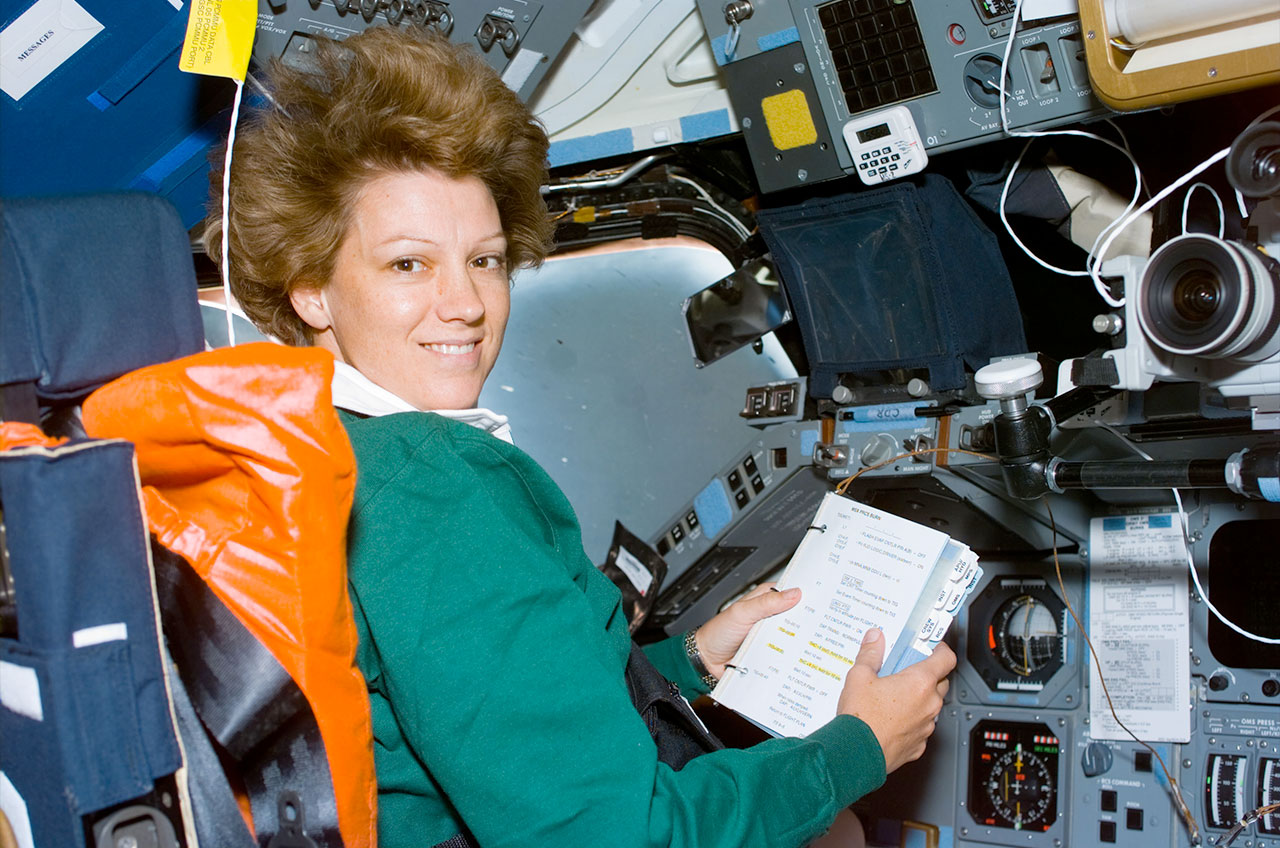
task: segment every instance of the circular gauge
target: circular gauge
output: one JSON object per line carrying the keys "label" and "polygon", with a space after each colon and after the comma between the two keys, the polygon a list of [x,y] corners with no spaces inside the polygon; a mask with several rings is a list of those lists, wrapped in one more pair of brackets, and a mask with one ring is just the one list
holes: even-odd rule
{"label": "circular gauge", "polygon": [[1051,830],[1059,820],[1058,799],[1061,739],[1043,723],[1016,722],[989,719],[980,722],[970,731],[969,748],[968,810],[976,824],[987,827],[1044,832]]}
{"label": "circular gauge", "polygon": [[999,756],[993,763],[985,787],[995,812],[1007,821],[1014,830],[1021,830],[1026,825],[1038,824],[1042,819],[1053,801],[1053,779],[1045,763],[1036,755],[1022,750],[1020,746]]}
{"label": "circular gauge", "polygon": [[992,691],[1039,691],[1063,666],[1065,658],[1066,606],[1041,578],[1009,576],[995,578],[969,603],[966,654],[971,665]]}
{"label": "circular gauge", "polygon": [[998,608],[990,626],[994,654],[1001,666],[1019,677],[1032,677],[1060,657],[1062,638],[1059,622],[1046,604],[1032,595],[1024,593],[1008,599]]}

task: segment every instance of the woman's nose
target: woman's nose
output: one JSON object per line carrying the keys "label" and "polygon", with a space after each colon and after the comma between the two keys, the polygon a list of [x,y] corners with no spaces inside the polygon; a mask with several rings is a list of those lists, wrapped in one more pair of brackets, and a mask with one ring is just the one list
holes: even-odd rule
{"label": "woman's nose", "polygon": [[484,303],[466,265],[451,267],[447,273],[441,275],[439,297],[437,304],[437,312],[442,321],[459,321],[469,324],[479,321],[485,313]]}

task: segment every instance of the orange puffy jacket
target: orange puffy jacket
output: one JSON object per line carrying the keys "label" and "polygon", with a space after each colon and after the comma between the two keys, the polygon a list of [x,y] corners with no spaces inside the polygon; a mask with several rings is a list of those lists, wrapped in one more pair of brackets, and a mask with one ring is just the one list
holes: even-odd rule
{"label": "orange puffy jacket", "polygon": [[331,402],[332,356],[323,350],[259,343],[215,350],[135,371],[95,391],[82,406],[85,429],[94,438],[123,438],[135,443],[149,528],[163,545],[186,558],[219,598],[274,655],[310,701],[330,763],[341,833],[348,848],[376,845],[376,797],[370,712],[365,685],[355,661],[357,639],[346,584],[346,529],[355,486],[355,465],[351,447]]}

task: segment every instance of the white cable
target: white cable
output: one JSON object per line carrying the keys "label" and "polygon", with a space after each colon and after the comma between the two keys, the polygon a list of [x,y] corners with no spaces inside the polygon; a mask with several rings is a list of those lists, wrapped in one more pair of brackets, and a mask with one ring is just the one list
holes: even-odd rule
{"label": "white cable", "polygon": [[228,347],[234,347],[235,339],[232,307],[236,302],[230,286],[229,229],[229,196],[232,155],[239,110],[243,93],[243,80],[235,79],[236,90],[233,102],[224,166],[222,197],[221,261],[220,266],[224,298],[227,304],[226,319],[228,342]]}
{"label": "white cable", "polygon": [[697,191],[703,200],[719,212],[745,240],[750,237],[751,233],[738,219],[717,203],[703,187],[691,179],[675,174],[668,174],[669,179],[689,185]]}
{"label": "white cable", "polygon": [[[1246,222],[1249,217],[1249,212],[1247,208],[1245,198],[1243,194],[1239,189],[1235,189],[1234,193],[1241,219]],[[1246,127],[1246,129],[1250,128],[1256,125],[1272,115],[1280,111],[1280,105],[1266,110],[1252,120]]]}
{"label": "white cable", "polygon": [[1245,630],[1228,619],[1213,605],[1200,582],[1191,552],[1191,547],[1189,527],[1189,520],[1178,490],[1172,489],[1177,504],[1186,550],[1189,569],[1197,592],[1208,608],[1220,622],[1240,635],[1255,641],[1267,644],[1280,644],[1280,638],[1264,637]]}
{"label": "white cable", "polygon": [[1117,125],[1108,121],[1119,132],[1123,146],[1096,134],[1081,130],[1056,130],[1036,131],[1011,129],[1008,120],[1006,100],[1009,94],[1005,87],[1009,59],[1016,34],[1023,0],[1017,0],[1010,24],[1010,33],[1006,43],[996,84],[999,97],[1001,126],[1005,135],[1031,139],[1054,136],[1075,136],[1097,140],[1123,153],[1133,166],[1135,178],[1135,184],[1133,196],[1120,215],[1100,231],[1086,257],[1086,267],[1082,270],[1068,270],[1053,265],[1041,259],[1028,248],[1013,230],[1006,213],[1007,198],[1013,178],[1031,143],[1027,142],[1012,166],[1003,186],[998,206],[998,212],[1001,222],[1014,242],[1032,261],[1049,270],[1068,276],[1077,277],[1090,276],[1089,261],[1097,249],[1099,243],[1137,204],[1142,188],[1142,173],[1128,146],[1127,139]]}
{"label": "white cable", "polygon": [[[1264,637],[1245,630],[1228,619],[1212,604],[1200,581],[1191,551],[1192,542],[1190,538],[1189,517],[1183,504],[1179,490],[1173,487],[1172,491],[1177,507],[1188,565],[1196,591],[1207,607],[1224,625],[1239,634],[1252,640],[1267,644],[1280,644],[1280,638]],[[1094,421],[1095,425],[1101,427],[1115,436],[1128,448],[1147,461],[1154,461],[1153,457],[1138,446],[1112,426],[1102,421]]]}
{"label": "white cable", "polygon": [[1218,212],[1218,237],[1223,239],[1225,228],[1225,213],[1221,198],[1211,186],[1201,181],[1197,181],[1189,187],[1184,197],[1182,212],[1182,233],[1186,235],[1188,227],[1188,215],[1190,200],[1197,187],[1210,193],[1216,203]]}
{"label": "white cable", "polygon": [[1100,296],[1112,307],[1122,307],[1125,302],[1124,296],[1118,299],[1112,298],[1105,284],[1098,273],[1102,258],[1121,231],[1161,200],[1212,165],[1224,159],[1230,152],[1230,147],[1221,150],[1198,165],[1155,195],[1121,222],[1110,234],[1102,245],[1090,269],[1090,275]]}

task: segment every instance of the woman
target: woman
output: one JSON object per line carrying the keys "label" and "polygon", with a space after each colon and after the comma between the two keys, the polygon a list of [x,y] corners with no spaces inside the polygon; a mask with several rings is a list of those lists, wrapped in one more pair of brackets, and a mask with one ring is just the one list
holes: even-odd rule
{"label": "woman", "polygon": [[[882,782],[886,771],[921,755],[955,658],[946,650],[902,674],[877,679],[883,639],[866,644],[843,692],[838,718],[805,739],[776,739],[749,748],[704,754],[677,771],[663,764],[623,682],[631,642],[616,588],[585,559],[573,510],[550,478],[506,439],[505,418],[473,408],[500,349],[508,314],[510,273],[544,259],[550,230],[540,194],[548,140],[527,110],[475,54],[422,34],[374,28],[337,46],[321,44],[314,74],[275,67],[270,84],[274,103],[242,129],[233,160],[230,243],[232,284],[242,305],[259,326],[292,344],[316,344],[336,356],[334,395],[357,456],[358,487],[349,530],[350,587],[373,714],[382,845],[432,845],[468,831],[480,845],[803,845],[824,831],[840,810]],[[763,590],[729,608],[686,638],[671,639],[646,649],[654,663],[690,696],[706,692],[756,620],[794,606],[800,596]],[[206,244],[217,258],[219,209],[210,213]]]}

